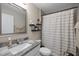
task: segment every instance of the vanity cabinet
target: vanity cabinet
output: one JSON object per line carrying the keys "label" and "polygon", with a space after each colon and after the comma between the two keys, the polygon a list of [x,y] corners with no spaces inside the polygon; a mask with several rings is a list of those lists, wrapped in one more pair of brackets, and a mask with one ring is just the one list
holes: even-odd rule
{"label": "vanity cabinet", "polygon": [[24,56],[39,56],[39,53],[40,45],[37,46],[32,49],[27,53],[24,54]]}
{"label": "vanity cabinet", "polygon": [[40,43],[41,42],[34,41],[36,42],[27,42],[21,43],[10,48],[6,46],[7,47],[0,48],[0,52],[1,50],[0,55],[1,56],[39,56]]}

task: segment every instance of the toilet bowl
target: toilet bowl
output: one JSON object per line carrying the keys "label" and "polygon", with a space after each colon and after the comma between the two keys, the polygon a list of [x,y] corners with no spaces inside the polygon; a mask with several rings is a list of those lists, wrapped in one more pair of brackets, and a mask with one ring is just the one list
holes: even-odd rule
{"label": "toilet bowl", "polygon": [[40,52],[39,50],[41,56],[50,56],[52,54],[51,50],[45,47],[40,48]]}

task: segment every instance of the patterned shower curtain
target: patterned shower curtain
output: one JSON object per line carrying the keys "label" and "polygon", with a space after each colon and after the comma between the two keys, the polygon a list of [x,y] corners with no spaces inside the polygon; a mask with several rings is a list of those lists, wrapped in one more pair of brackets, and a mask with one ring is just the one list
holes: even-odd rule
{"label": "patterned shower curtain", "polygon": [[59,55],[57,56],[64,55],[65,52],[67,52],[71,53],[75,55],[76,53],[75,38],[74,23],[74,13],[75,9],[71,9],[69,10],[68,10],[56,13],[44,16],[43,17],[43,22],[42,26],[43,24],[42,29],[42,45],[50,49],[51,49],[53,55]]}

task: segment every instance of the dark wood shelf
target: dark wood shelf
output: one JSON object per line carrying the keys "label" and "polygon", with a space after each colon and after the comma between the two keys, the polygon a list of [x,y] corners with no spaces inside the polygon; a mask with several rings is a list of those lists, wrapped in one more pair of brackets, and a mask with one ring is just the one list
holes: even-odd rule
{"label": "dark wood shelf", "polygon": [[38,31],[42,31],[40,30],[32,30],[31,31],[35,32]]}
{"label": "dark wood shelf", "polygon": [[41,24],[35,24],[38,25],[43,25]]}
{"label": "dark wood shelf", "polygon": [[41,24],[31,24],[28,26],[31,26],[31,31],[34,32],[41,31],[39,28]]}
{"label": "dark wood shelf", "polygon": [[29,26],[36,26],[34,24],[30,24]]}

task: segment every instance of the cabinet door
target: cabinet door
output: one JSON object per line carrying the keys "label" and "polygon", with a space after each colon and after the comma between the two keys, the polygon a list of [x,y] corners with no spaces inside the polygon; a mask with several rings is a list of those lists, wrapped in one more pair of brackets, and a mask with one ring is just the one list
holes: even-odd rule
{"label": "cabinet door", "polygon": [[38,46],[34,48],[29,52],[24,55],[25,56],[37,56],[37,54],[39,54],[40,45],[38,45]]}

